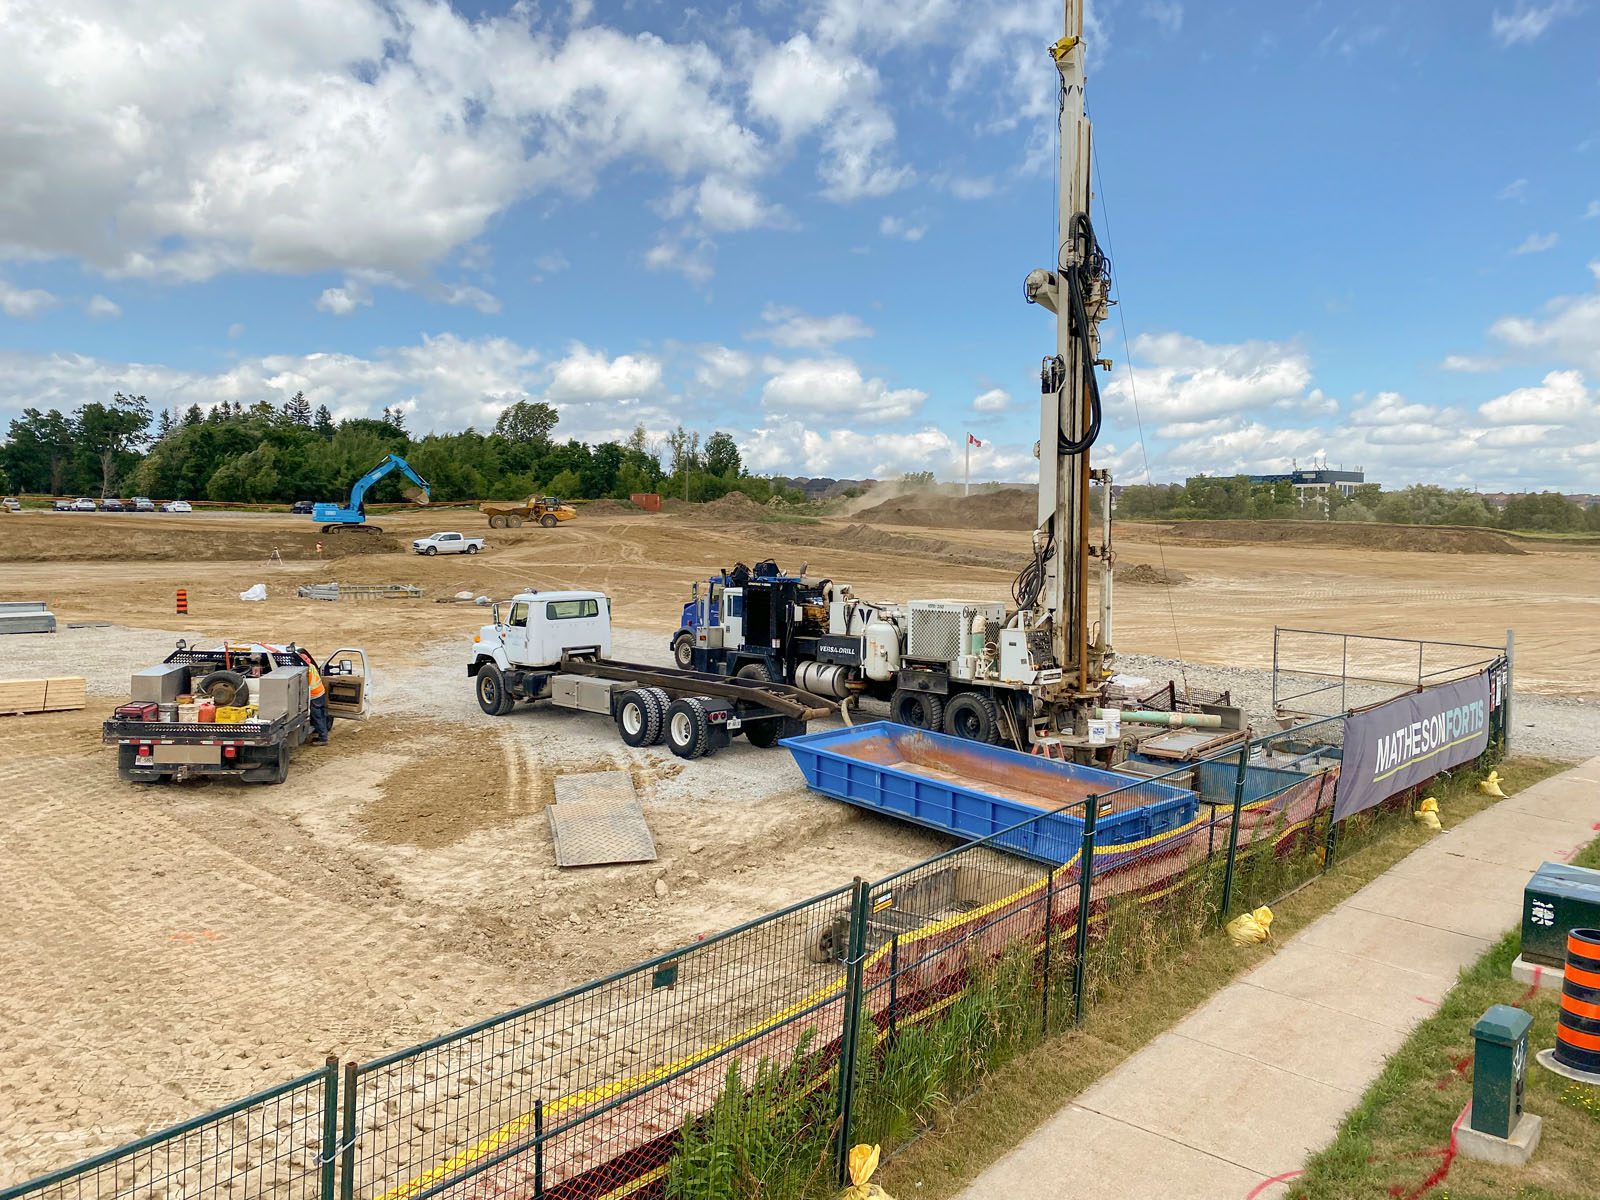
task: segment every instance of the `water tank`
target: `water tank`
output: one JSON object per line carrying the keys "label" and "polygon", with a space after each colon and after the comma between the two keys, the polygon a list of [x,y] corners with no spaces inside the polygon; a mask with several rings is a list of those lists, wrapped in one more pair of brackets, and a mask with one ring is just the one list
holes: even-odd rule
{"label": "water tank", "polygon": [[884,619],[876,619],[868,623],[864,631],[864,656],[863,671],[867,678],[876,682],[889,682],[901,666],[901,649],[899,628],[894,624]]}

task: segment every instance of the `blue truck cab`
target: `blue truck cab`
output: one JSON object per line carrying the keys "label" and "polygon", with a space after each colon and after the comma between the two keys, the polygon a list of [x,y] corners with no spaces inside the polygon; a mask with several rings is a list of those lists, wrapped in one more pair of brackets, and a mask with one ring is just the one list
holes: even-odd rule
{"label": "blue truck cab", "polygon": [[669,641],[678,668],[791,683],[800,664],[816,657],[816,640],[826,632],[826,604],[832,583],[807,580],[803,575],[786,575],[774,560],[765,560],[750,568],[741,563],[694,586],[690,602],[683,606],[679,627]]}

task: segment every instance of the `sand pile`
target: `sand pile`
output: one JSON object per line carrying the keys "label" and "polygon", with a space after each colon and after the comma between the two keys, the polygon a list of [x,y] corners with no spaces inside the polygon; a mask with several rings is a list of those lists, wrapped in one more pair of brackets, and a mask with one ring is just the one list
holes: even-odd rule
{"label": "sand pile", "polygon": [[1165,586],[1176,586],[1189,582],[1189,577],[1176,570],[1141,563],[1128,566],[1117,566],[1115,570],[1115,582],[1121,584]]}
{"label": "sand pile", "polygon": [[1031,530],[1037,525],[1037,495],[1033,489],[1009,488],[964,497],[925,491],[909,492],[858,510],[854,515],[861,520],[875,524],[914,526],[929,528],[953,527],[1004,530]]}
{"label": "sand pile", "polygon": [[1169,533],[1176,538],[1236,543],[1245,542],[1299,543],[1344,546],[1369,550],[1464,554],[1522,555],[1528,552],[1494,531],[1463,527],[1442,527],[1302,521],[1198,521],[1173,523]]}

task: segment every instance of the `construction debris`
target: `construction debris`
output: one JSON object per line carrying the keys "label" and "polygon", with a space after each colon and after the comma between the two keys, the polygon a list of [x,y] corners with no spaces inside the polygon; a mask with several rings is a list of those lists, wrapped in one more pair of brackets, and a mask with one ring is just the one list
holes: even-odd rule
{"label": "construction debris", "polygon": [[20,715],[34,713],[81,710],[86,707],[86,681],[82,676],[0,681],[0,715]]}
{"label": "construction debris", "polygon": [[409,585],[347,585],[332,582],[299,586],[296,596],[303,598],[333,601],[349,598],[358,600],[371,599],[420,599],[424,593],[420,587]]}
{"label": "construction debris", "polygon": [[45,601],[18,601],[0,603],[0,634],[51,633],[56,632],[56,619],[49,610]]}

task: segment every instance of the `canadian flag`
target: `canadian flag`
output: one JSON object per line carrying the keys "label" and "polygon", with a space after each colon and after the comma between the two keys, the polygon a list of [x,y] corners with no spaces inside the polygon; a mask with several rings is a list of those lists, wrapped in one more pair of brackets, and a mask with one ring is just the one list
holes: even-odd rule
{"label": "canadian flag", "polygon": [[969,432],[967,440],[968,445],[981,447],[983,443]]}

